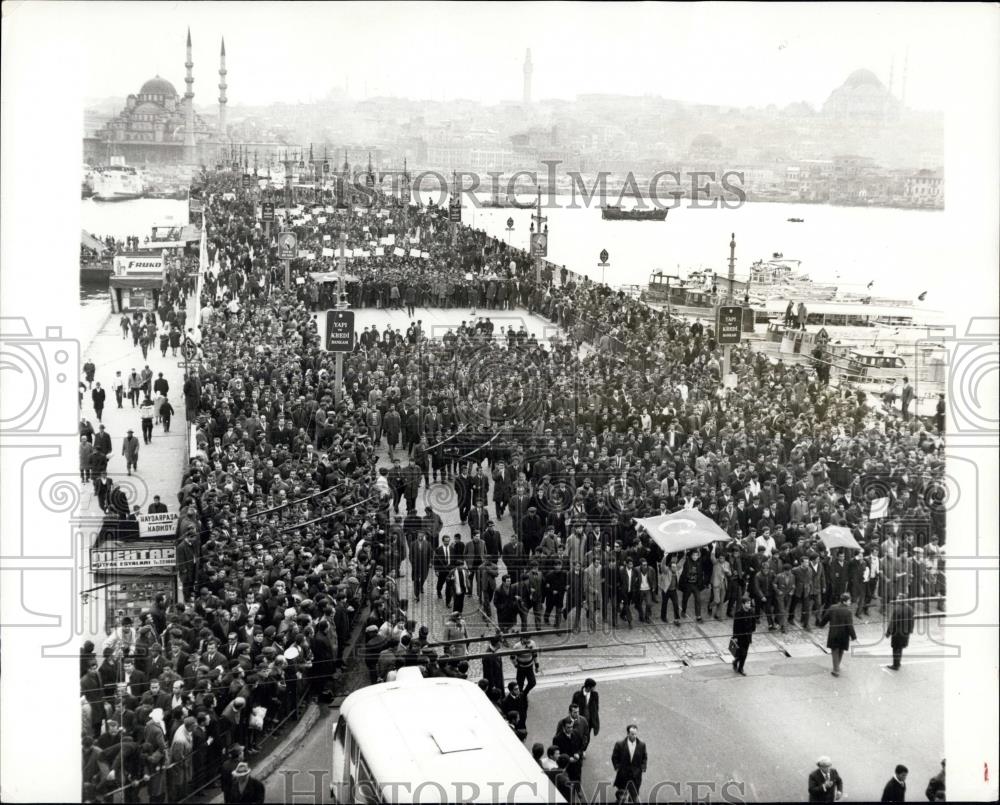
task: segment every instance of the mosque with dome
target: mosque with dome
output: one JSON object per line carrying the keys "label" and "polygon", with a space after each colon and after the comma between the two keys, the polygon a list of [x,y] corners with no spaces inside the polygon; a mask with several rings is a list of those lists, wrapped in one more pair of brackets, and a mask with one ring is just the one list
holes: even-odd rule
{"label": "mosque with dome", "polygon": [[228,141],[226,133],[226,89],[225,42],[221,44],[219,74],[219,112],[217,125],[210,124],[193,110],[194,84],[191,37],[189,29],[187,37],[185,93],[181,96],[170,81],[157,75],[144,83],[138,93],[127,95],[125,108],[93,136],[84,138],[84,160],[91,164],[105,164],[114,156],[121,156],[129,165],[164,164],[179,165],[212,164]]}

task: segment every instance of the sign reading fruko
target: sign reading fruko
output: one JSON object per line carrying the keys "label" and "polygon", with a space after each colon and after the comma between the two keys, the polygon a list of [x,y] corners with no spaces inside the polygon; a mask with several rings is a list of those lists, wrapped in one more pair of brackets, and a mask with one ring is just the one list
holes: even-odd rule
{"label": "sign reading fruko", "polygon": [[547,257],[547,233],[531,233],[530,240],[531,257]]}
{"label": "sign reading fruko", "polygon": [[354,311],[330,310],[327,314],[327,323],[325,345],[327,351],[338,352],[351,352],[354,348]]}
{"label": "sign reading fruko", "polygon": [[114,257],[114,272],[116,276],[121,276],[135,274],[162,274],[164,267],[164,261],[162,256],[150,256],[136,257],[119,255]]}
{"label": "sign reading fruko", "polygon": [[135,515],[139,525],[139,537],[144,538],[170,538],[175,534],[178,517],[178,513],[166,513],[142,514]]}
{"label": "sign reading fruko", "polygon": [[742,308],[738,306],[720,306],[718,310],[717,327],[717,342],[721,345],[730,345],[740,343],[742,331]]}

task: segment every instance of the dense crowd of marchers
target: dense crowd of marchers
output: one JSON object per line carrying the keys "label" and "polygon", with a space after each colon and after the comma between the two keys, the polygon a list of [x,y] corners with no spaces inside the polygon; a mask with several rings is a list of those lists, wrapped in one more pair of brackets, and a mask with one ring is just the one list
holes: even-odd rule
{"label": "dense crowd of marchers", "polygon": [[[241,189],[238,175],[214,172],[201,177],[211,266],[201,295],[200,360],[185,379],[183,404],[198,447],[178,493],[177,561],[187,603],[154,607],[136,624],[122,624],[96,658],[90,646],[82,660],[85,799],[103,799],[125,784],[127,797],[179,801],[192,787],[221,773],[223,785],[263,732],[295,707],[303,694],[326,695],[356,629],[372,681],[387,679],[402,665],[421,664],[429,674],[465,675],[469,664],[427,647],[427,629],[409,619],[396,582],[405,561],[416,599],[431,571],[456,610],[472,599],[501,626],[556,624],[641,619],[680,619],[733,616],[748,595],[754,618],[783,631],[798,617],[806,628],[847,591],[860,613],[896,599],[943,596],[945,532],[941,428],[877,415],[860,393],[826,387],[803,369],[776,365],[740,346],[732,354],[735,388],[721,387],[721,353],[710,327],[666,316],[607,288],[546,268],[538,281],[528,256],[483,233],[460,227],[452,241],[445,211],[432,207],[403,211],[395,200],[380,198],[370,213],[297,223],[299,249],[319,251],[347,229],[348,241],[416,235],[430,258],[385,256],[353,271],[347,289],[353,305],[479,307],[445,333],[430,333],[415,319],[407,331],[370,328],[344,360],[344,393],[335,404],[333,355],[322,351],[313,311],[332,300],[304,269],[321,270],[325,260],[295,262],[301,282],[284,289],[282,264],[255,219],[254,195]],[[697,508],[732,537],[731,542],[667,557],[632,518]],[[493,313],[518,305],[552,321],[551,335],[540,340]],[[864,550],[828,552],[817,534],[830,523],[849,527]],[[511,696],[493,667],[479,684],[507,715]],[[454,488],[461,528],[451,541],[441,516]],[[519,682],[534,681],[530,650],[515,658]],[[887,520],[868,519],[872,499],[889,497]],[[162,297],[167,308],[184,307],[180,284]],[[515,535],[504,541],[495,523],[509,515]],[[392,467],[380,466],[376,449],[388,445]],[[430,506],[416,510],[421,484]],[[514,713],[511,725],[523,733],[523,718]]]}

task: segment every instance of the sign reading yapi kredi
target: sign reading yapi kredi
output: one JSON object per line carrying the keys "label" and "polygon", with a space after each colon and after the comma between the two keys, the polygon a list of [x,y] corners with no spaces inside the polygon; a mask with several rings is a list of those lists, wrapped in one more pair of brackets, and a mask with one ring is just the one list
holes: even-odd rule
{"label": "sign reading yapi kredi", "polygon": [[717,342],[721,345],[730,345],[740,343],[742,330],[742,308],[738,306],[720,306],[718,310],[717,325]]}
{"label": "sign reading yapi kredi", "polygon": [[351,352],[354,348],[354,311],[329,310],[326,319],[327,323],[325,345],[327,351],[340,352]]}
{"label": "sign reading yapi kredi", "polygon": [[139,525],[139,537],[144,538],[172,538],[175,532],[178,519],[178,513],[156,513],[152,514],[141,514],[135,515]]}
{"label": "sign reading yapi kredi", "polygon": [[261,221],[264,223],[273,223],[275,217],[274,204],[270,202],[263,202],[261,205]]}

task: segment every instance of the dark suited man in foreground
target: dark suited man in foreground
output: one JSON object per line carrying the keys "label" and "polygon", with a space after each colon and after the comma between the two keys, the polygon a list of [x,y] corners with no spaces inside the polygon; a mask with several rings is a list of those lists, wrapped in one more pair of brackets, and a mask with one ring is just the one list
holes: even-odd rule
{"label": "dark suited man in foreground", "polygon": [[904,600],[905,596],[903,592],[898,592],[896,601],[893,605],[886,632],[886,637],[890,638],[893,658],[892,664],[887,667],[893,670],[899,670],[901,666],[901,659],[903,651],[908,645],[910,635],[914,629],[914,609]]}
{"label": "dark suited man in foreground", "polygon": [[810,773],[808,781],[809,802],[833,802],[839,800],[843,795],[843,782],[836,769],[832,768],[832,760],[827,756],[821,756],[817,761],[817,769]]}
{"label": "dark suited man in foreground", "polygon": [[616,802],[621,803],[627,801],[637,803],[643,775],[647,767],[647,755],[645,742],[638,740],[638,726],[630,723],[627,727],[627,733],[625,738],[615,743],[611,759],[612,765],[616,773],[614,784],[616,791]]}

